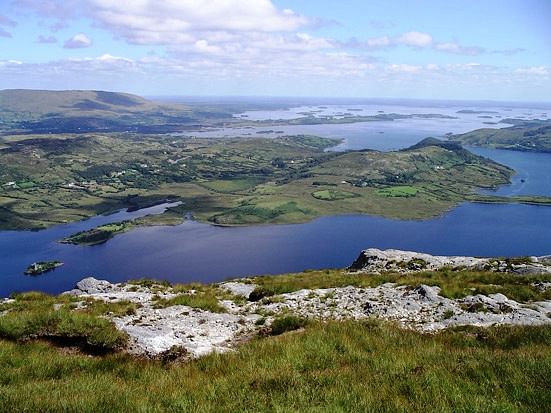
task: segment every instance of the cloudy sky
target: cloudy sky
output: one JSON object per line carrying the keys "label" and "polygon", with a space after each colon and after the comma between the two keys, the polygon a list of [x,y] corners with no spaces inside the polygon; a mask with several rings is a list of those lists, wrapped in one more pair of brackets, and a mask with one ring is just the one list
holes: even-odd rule
{"label": "cloudy sky", "polygon": [[551,0],[545,0],[222,0],[0,0],[0,88],[95,89],[125,91],[146,95],[214,95],[388,97],[551,101]]}

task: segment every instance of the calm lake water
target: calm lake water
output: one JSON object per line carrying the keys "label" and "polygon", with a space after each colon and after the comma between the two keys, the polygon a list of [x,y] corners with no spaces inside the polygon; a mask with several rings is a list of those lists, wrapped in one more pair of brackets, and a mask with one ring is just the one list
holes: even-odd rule
{"label": "calm lake water", "polygon": [[[492,256],[541,255],[551,254],[551,207],[520,205],[490,205],[465,203],[438,218],[422,221],[403,221],[360,215],[324,217],[305,224],[225,228],[189,221],[177,226],[140,228],[118,236],[102,246],[87,247],[58,244],[58,240],[70,234],[102,224],[162,212],[167,204],[143,210],[96,217],[86,221],[59,226],[40,232],[0,231],[0,296],[6,296],[15,291],[40,290],[55,293],[72,288],[77,281],[88,275],[118,281],[142,277],[165,279],[175,282],[218,281],[231,277],[260,274],[273,274],[319,268],[345,267],[353,261],[361,250],[369,247],[406,249],[438,254]],[[458,120],[432,119],[410,119],[402,121],[367,123],[347,125],[318,125],[306,128],[312,133],[333,137],[346,137],[344,148],[372,148],[386,150],[408,146],[427,136],[442,136],[447,132],[466,127]],[[496,192],[501,195],[551,195],[551,154],[536,154],[475,148],[474,152],[510,166],[518,172],[511,185],[501,187]],[[60,259],[66,265],[38,277],[23,276],[23,271],[32,261]],[[425,107],[415,113],[440,113]],[[466,121],[468,131],[480,118]],[[525,109],[517,109],[522,113],[533,113]],[[445,108],[455,114],[456,108]]]}

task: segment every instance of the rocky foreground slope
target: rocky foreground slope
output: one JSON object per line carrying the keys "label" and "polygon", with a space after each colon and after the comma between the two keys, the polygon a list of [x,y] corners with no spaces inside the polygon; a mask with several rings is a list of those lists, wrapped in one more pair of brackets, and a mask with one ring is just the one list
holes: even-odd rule
{"label": "rocky foreground slope", "polygon": [[[225,352],[244,340],[269,329],[270,324],[279,317],[290,314],[312,319],[350,319],[359,320],[374,317],[395,321],[407,328],[428,332],[461,325],[488,326],[499,324],[537,325],[551,323],[551,301],[520,303],[500,294],[472,295],[457,299],[442,297],[438,287],[421,285],[415,287],[386,283],[373,288],[344,287],[320,289],[305,289],[284,294],[263,297],[253,279],[244,279],[218,284],[217,289],[226,293],[226,299],[219,300],[220,312],[212,312],[185,305],[158,306],[159,302],[169,302],[182,295],[192,296],[198,292],[192,289],[184,291],[161,285],[114,284],[92,278],[86,278],[78,283],[75,289],[66,293],[86,299],[91,298],[112,302],[126,300],[137,304],[135,313],[111,318],[117,327],[129,335],[128,351],[135,354],[156,357],[178,349],[190,357],[198,357],[214,351]],[[498,259],[463,257],[441,257],[404,251],[368,249],[362,252],[348,271],[359,272],[358,276],[367,276],[362,273],[409,272],[447,269],[458,272],[467,269],[520,274],[551,274],[550,257],[537,257],[518,259]],[[551,287],[549,282],[534,283],[534,288],[545,290]]]}
{"label": "rocky foreground slope", "polygon": [[481,258],[461,256],[435,256],[422,253],[392,249],[382,250],[373,248],[364,250],[348,269],[374,273],[378,273],[391,271],[405,273],[415,271],[433,271],[447,268],[454,271],[465,270],[499,272],[504,272],[522,275],[551,274],[551,256],[511,258]]}

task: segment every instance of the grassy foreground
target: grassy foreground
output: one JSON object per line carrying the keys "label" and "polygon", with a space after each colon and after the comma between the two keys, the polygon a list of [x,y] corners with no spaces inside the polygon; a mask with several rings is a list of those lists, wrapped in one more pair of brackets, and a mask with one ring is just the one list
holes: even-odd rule
{"label": "grassy foreground", "polygon": [[276,337],[258,339],[243,346],[235,354],[213,355],[182,365],[139,360],[120,354],[97,357],[63,353],[47,344],[36,342],[20,344],[0,340],[0,407],[12,411],[58,412],[63,411],[96,412],[137,411],[235,412],[279,411],[312,412],[424,411],[509,412],[549,411],[551,404],[550,380],[551,374],[551,327],[504,327],[481,330],[473,329],[442,332],[436,335],[425,335],[400,329],[390,324],[374,322],[335,322],[326,324],[310,324],[305,330]]}
{"label": "grassy foreground", "polygon": [[[157,412],[395,412],[543,412],[551,409],[551,326],[496,327],[487,329],[468,327],[427,334],[406,330],[388,322],[376,321],[307,322],[290,316],[279,319],[281,326],[272,329],[272,335],[299,327],[305,328],[270,337],[260,336],[241,346],[234,353],[214,354],[186,363],[139,359],[117,351],[127,340],[104,316],[132,314],[137,305],[127,302],[109,303],[65,295],[55,296],[31,292],[13,295],[14,300],[0,306],[0,330],[0,411]],[[257,295],[266,296],[308,288],[324,288],[345,286],[372,287],[387,282],[414,286],[424,284],[441,286],[441,295],[457,298],[470,294],[500,292],[523,303],[551,298],[551,290],[539,291],[535,283],[551,281],[551,277],[447,270],[406,274],[387,273],[378,275],[329,270],[253,278]],[[193,296],[182,294],[170,300],[158,299],[157,308],[180,304],[212,311],[220,310],[218,298],[230,299],[215,285],[171,285],[140,279],[130,283],[160,291],[169,287],[184,294],[191,288],[199,292]],[[81,353],[77,348],[95,355]]]}

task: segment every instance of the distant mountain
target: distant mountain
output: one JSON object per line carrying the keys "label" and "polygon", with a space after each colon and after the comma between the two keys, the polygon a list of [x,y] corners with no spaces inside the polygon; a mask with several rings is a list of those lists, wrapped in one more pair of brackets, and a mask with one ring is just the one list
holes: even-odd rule
{"label": "distant mountain", "polygon": [[101,91],[59,91],[14,89],[14,90],[0,90],[0,132],[9,133],[75,133],[101,131],[108,132],[128,131],[150,133],[161,133],[175,131],[208,119],[218,119],[232,117],[228,113],[215,111],[207,113],[184,105],[174,104],[160,104],[132,94]]}
{"label": "distant mountain", "polygon": [[122,113],[151,110],[159,105],[138,96],[124,93],[97,91],[59,91],[37,90],[12,89],[0,91],[0,110],[15,112],[30,112],[36,114],[64,114],[100,111]]}

